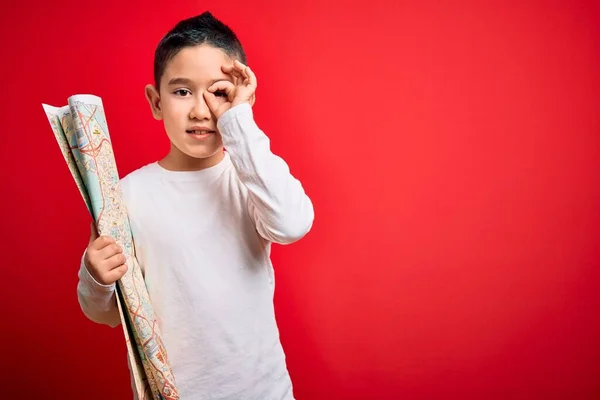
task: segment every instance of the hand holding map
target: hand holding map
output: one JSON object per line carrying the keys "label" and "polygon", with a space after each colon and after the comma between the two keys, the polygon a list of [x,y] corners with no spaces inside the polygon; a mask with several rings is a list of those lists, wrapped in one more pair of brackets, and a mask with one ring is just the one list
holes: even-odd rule
{"label": "hand holding map", "polygon": [[62,153],[90,213],[94,219],[100,235],[111,236],[121,247],[126,258],[128,269],[117,285],[117,302],[127,346],[130,366],[138,399],[150,399],[175,400],[179,398],[171,368],[160,335],[157,322],[152,308],[141,270],[136,260],[129,220],[123,203],[117,168],[102,102],[99,97],[91,95],[76,95],[68,98],[68,105],[63,107],[43,106]]}

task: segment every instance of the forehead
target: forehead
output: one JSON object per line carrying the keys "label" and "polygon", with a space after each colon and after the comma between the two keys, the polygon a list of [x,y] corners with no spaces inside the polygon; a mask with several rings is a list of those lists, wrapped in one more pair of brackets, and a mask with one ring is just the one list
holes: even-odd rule
{"label": "forehead", "polygon": [[208,45],[198,45],[200,46],[186,47],[179,51],[178,54],[169,61],[166,67],[162,78],[167,82],[172,78],[186,78],[199,83],[211,81],[215,79],[228,77],[220,68],[224,65],[228,65],[233,64],[233,60],[222,50]]}

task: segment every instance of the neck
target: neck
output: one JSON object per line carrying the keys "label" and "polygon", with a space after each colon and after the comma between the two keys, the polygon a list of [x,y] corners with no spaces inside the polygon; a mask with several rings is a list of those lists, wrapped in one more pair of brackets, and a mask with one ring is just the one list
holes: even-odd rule
{"label": "neck", "polygon": [[212,155],[205,158],[195,158],[183,153],[173,145],[171,145],[171,149],[167,155],[158,162],[160,166],[168,170],[177,171],[197,171],[212,167],[218,164],[224,157],[224,152],[223,147]]}

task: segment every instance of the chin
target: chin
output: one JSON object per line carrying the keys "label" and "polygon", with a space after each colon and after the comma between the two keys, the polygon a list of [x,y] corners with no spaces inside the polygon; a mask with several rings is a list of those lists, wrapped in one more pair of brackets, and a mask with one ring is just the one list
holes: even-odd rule
{"label": "chin", "polygon": [[185,138],[188,140],[180,141],[177,146],[183,153],[190,157],[198,159],[209,158],[223,151],[223,146],[221,138],[216,135],[208,140],[202,141],[197,141],[194,139]]}
{"label": "chin", "polygon": [[219,146],[186,146],[184,153],[188,156],[192,158],[199,159],[203,159],[212,157],[223,152],[223,145]]}
{"label": "chin", "polygon": [[187,155],[193,158],[198,159],[205,159],[210,158],[222,152],[222,149],[221,149],[210,152],[198,152],[198,151],[187,153]]}

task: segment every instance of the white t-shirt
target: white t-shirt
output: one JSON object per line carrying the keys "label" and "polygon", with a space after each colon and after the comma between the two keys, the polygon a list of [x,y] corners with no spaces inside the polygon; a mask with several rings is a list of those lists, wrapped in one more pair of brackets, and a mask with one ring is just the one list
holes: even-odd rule
{"label": "white t-shirt", "polygon": [[[143,272],[150,297],[182,400],[288,400],[294,398],[274,313],[273,298],[275,284],[270,255],[271,243],[289,244],[300,239],[311,229],[314,216],[313,206],[299,181],[292,176],[286,162],[270,151],[269,138],[256,126],[250,105],[242,104],[222,114],[218,124],[226,150],[224,159],[216,166],[199,171],[185,172],[168,171],[155,162],[138,169],[120,181],[134,239],[136,255]],[[115,285],[104,286],[95,281],[82,263],[79,274],[78,296],[83,312],[93,321],[115,327],[120,323],[115,297]]]}

